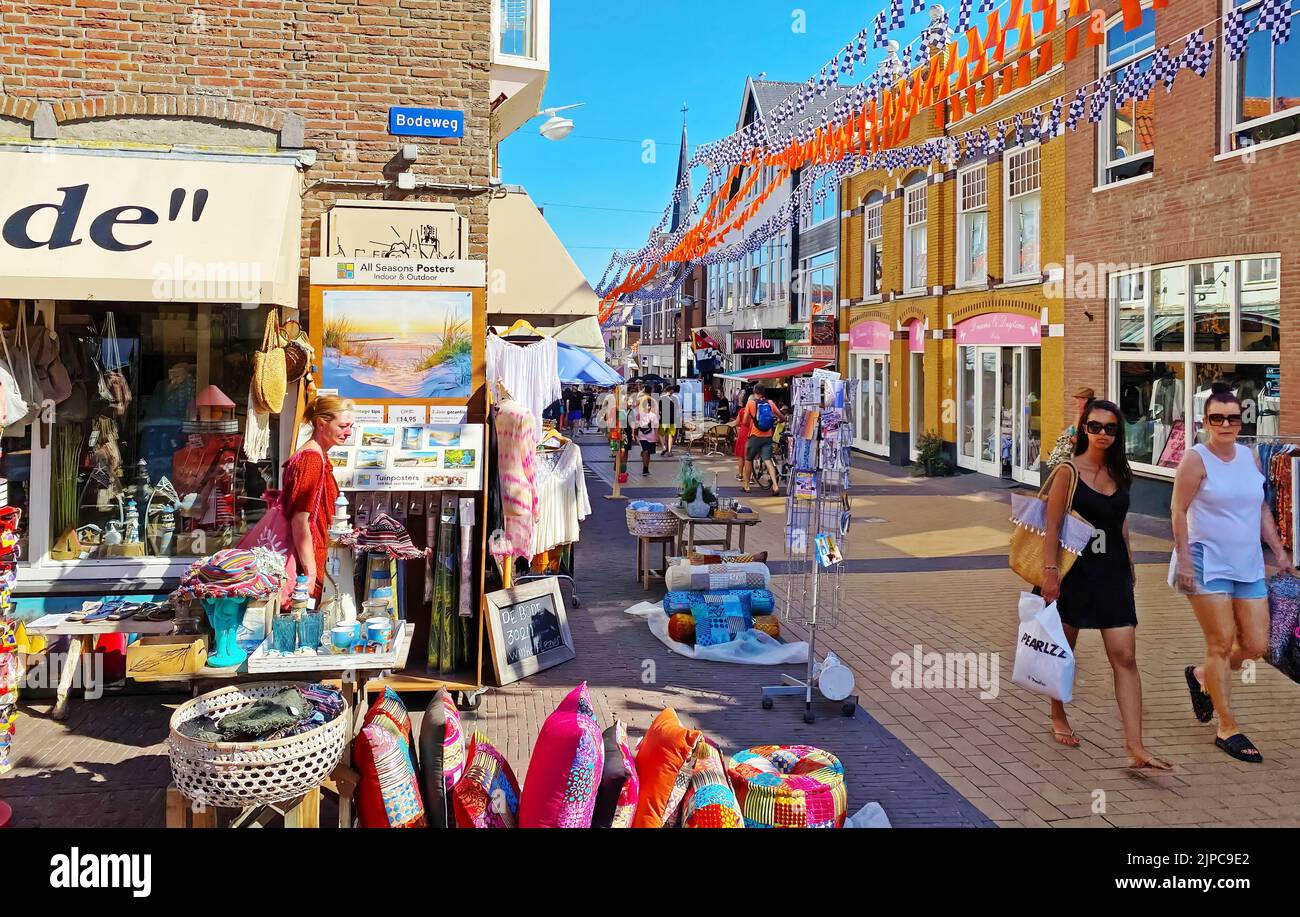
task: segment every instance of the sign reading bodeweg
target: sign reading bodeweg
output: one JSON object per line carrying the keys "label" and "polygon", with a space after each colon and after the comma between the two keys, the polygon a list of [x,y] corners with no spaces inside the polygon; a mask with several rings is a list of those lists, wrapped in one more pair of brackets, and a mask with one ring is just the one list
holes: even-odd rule
{"label": "sign reading bodeweg", "polygon": [[389,109],[388,131],[390,135],[406,136],[447,137],[460,138],[464,136],[465,116],[463,112],[451,110],[411,107],[395,107]]}

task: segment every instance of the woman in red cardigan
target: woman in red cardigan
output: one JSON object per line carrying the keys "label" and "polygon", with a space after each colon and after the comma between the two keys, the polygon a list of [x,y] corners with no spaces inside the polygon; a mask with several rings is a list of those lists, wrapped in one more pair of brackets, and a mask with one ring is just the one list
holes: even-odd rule
{"label": "woman in red cardigan", "polygon": [[339,490],[328,460],[328,451],[347,442],[351,436],[354,422],[352,401],[332,395],[323,395],[315,398],[305,412],[304,423],[312,427],[312,437],[287,463],[284,476],[284,504],[290,519],[291,531],[299,573],[304,574],[313,586],[312,596],[319,598],[322,590],[329,539],[328,531]]}

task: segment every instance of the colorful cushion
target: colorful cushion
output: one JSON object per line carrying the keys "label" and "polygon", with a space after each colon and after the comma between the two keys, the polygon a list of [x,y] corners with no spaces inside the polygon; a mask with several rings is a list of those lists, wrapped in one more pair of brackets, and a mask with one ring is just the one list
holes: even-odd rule
{"label": "colorful cushion", "polygon": [[776,639],[780,639],[780,618],[776,615],[754,615],[752,619],[754,629],[766,634]]}
{"label": "colorful cushion", "polygon": [[356,793],[358,818],[362,828],[413,828],[426,826],[425,812],[418,784],[408,751],[399,738],[380,724],[364,726],[353,744],[353,761],[360,778]]}
{"label": "colorful cushion", "polygon": [[692,614],[678,613],[670,617],[668,623],[668,637],[677,642],[690,645],[695,644],[695,621]]}
{"label": "colorful cushion", "polygon": [[773,613],[775,605],[775,596],[767,589],[731,589],[727,590],[693,591],[685,590],[670,591],[665,596],[663,603],[665,614],[689,613],[694,602],[720,602],[729,595],[738,598],[748,613],[753,614]]}
{"label": "colorful cushion", "polygon": [[665,585],[667,590],[715,590],[743,588],[748,589],[770,589],[770,571],[766,564],[758,563],[735,564],[731,563],[706,565],[688,565],[680,564],[668,567],[665,573]]}
{"label": "colorful cushion", "polygon": [[517,780],[504,756],[491,744],[483,733],[476,731],[469,745],[469,765],[451,792],[456,826],[462,828],[513,828],[517,826],[520,801],[520,790]]}
{"label": "colorful cushion", "polygon": [[690,564],[699,565],[706,565],[724,563],[766,563],[768,558],[768,552],[748,553],[734,551],[732,552],[722,552],[718,554],[691,554],[685,558]]}
{"label": "colorful cushion", "polygon": [[682,803],[681,823],[684,828],[744,828],[744,818],[729,779],[721,753],[712,743],[705,739],[697,744],[693,760],[693,773]]}
{"label": "colorful cushion", "polygon": [[385,686],[383,694],[377,697],[363,719],[363,726],[374,724],[389,730],[402,742],[410,755],[413,769],[419,774],[419,767],[413,740],[411,723],[409,714],[402,700],[391,687]]}
{"label": "colorful cushion", "polygon": [[634,759],[628,743],[625,723],[617,721],[603,732],[604,763],[592,819],[592,828],[631,828],[639,793],[639,784]]}
{"label": "colorful cushion", "polygon": [[465,746],[458,711],[453,700],[445,688],[440,688],[424,712],[419,735],[421,778],[430,826],[437,828],[455,827],[448,800],[449,793],[463,774],[466,760]]}
{"label": "colorful cushion", "polygon": [[729,643],[750,627],[751,622],[745,613],[739,598],[727,595],[720,603],[696,603],[692,605],[692,613],[695,623],[695,642],[697,646],[709,646]]}
{"label": "colorful cushion", "polygon": [[598,781],[603,769],[604,754],[601,734],[585,681],[569,693],[544,723],[531,757],[519,811],[521,827],[587,828],[591,826]]}
{"label": "colorful cushion", "polygon": [[746,827],[817,828],[843,827],[846,815],[847,797],[842,766],[836,757],[828,752],[809,746],[769,746],[755,747],[738,753],[731,758],[728,774],[743,813]]}
{"label": "colorful cushion", "polygon": [[683,728],[673,708],[666,708],[655,719],[637,747],[635,761],[639,784],[637,807],[632,826],[636,828],[662,827],[672,822],[692,776],[691,758],[696,745],[702,737],[700,731]]}

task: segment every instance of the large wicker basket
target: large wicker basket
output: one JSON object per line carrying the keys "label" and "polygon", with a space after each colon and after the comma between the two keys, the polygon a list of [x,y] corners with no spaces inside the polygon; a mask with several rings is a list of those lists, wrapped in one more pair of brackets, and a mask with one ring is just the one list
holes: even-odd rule
{"label": "large wicker basket", "polygon": [[680,528],[680,521],[669,511],[661,512],[637,511],[628,506],[626,510],[627,527],[630,534],[639,537],[664,537],[677,534]]}
{"label": "large wicker basket", "polygon": [[292,682],[257,682],[222,688],[189,701],[176,710],[170,720],[168,752],[175,785],[188,800],[208,806],[238,808],[282,802],[294,799],[320,785],[340,762],[352,717],[345,701],[344,710],[331,721],[299,735],[259,742],[208,742],[180,734],[179,726],[204,714],[218,720],[288,688],[301,686]]}

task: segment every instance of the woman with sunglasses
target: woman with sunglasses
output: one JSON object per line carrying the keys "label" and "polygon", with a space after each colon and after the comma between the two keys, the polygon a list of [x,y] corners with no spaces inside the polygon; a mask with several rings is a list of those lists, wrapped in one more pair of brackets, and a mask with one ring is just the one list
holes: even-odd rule
{"label": "woman with sunglasses", "polygon": [[1170,568],[1170,585],[1187,595],[1206,639],[1205,664],[1186,666],[1185,674],[1197,720],[1207,724],[1217,711],[1219,721],[1215,744],[1234,759],[1251,763],[1263,762],[1262,754],[1240,730],[1230,705],[1231,672],[1266,652],[1269,629],[1269,609],[1262,541],[1269,545],[1279,569],[1292,566],[1265,500],[1265,477],[1252,450],[1236,442],[1243,422],[1243,404],[1225,383],[1215,383],[1204,408],[1208,440],[1186,451],[1177,471],[1171,505],[1175,547]]}
{"label": "woman with sunglasses", "polygon": [[[1141,679],[1136,662],[1136,609],[1134,593],[1135,577],[1127,523],[1132,475],[1127,460],[1119,407],[1109,401],[1089,400],[1078,424],[1074,456],[1055,471],[1048,496],[1044,576],[1041,594],[1047,603],[1056,602],[1068,641],[1073,649],[1080,629],[1099,629],[1111,665],[1130,769],[1168,770],[1171,765],[1148,751],[1143,740]],[[1094,527],[1096,534],[1062,581],[1059,571],[1059,533],[1068,509],[1075,511]],[[1051,732],[1056,742],[1074,748],[1081,743],[1071,727],[1063,703],[1051,701]],[[1072,476],[1079,480],[1071,506],[1066,508]]]}

